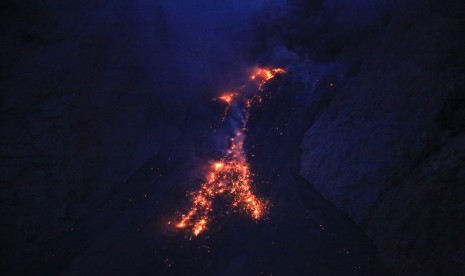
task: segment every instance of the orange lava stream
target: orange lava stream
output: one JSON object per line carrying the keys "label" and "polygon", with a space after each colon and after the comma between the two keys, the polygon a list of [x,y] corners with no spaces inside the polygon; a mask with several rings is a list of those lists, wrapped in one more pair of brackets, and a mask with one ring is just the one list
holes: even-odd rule
{"label": "orange lava stream", "polygon": [[259,89],[261,90],[263,89],[263,85],[278,74],[282,74],[286,72],[285,69],[281,68],[272,68],[274,69],[256,67],[253,70],[253,72],[250,77],[250,80],[257,81],[259,82]]}
{"label": "orange lava stream", "polygon": [[236,95],[237,97],[238,93],[228,92],[217,98],[227,104],[227,106],[223,113],[223,118],[222,116],[221,122],[223,122],[225,121],[230,110],[231,109],[231,105]]}
{"label": "orange lava stream", "polygon": [[[218,161],[212,162],[205,176],[205,180],[201,185],[199,189],[190,193],[191,206],[187,213],[183,214],[176,227],[182,229],[186,228],[191,230],[194,236],[198,236],[202,232],[207,230],[208,223],[212,221],[213,203],[215,198],[220,196],[228,199],[231,203],[230,207],[234,210],[240,210],[250,215],[253,219],[258,220],[265,215],[269,205],[269,201],[259,198],[254,192],[252,186],[252,175],[243,147],[248,116],[248,111],[251,106],[250,100],[246,100],[246,107],[243,111],[242,126],[235,134],[231,141],[230,147],[226,155]],[[269,69],[265,68],[255,68],[249,79],[261,89],[264,84],[278,74],[286,73],[282,68]],[[229,92],[217,98],[223,101],[228,105],[225,112],[225,116],[230,109],[232,104],[238,94]]]}
{"label": "orange lava stream", "polygon": [[237,94],[238,93],[234,93],[230,92],[231,93],[227,93],[217,98],[223,101],[229,105],[231,104],[234,98]]}

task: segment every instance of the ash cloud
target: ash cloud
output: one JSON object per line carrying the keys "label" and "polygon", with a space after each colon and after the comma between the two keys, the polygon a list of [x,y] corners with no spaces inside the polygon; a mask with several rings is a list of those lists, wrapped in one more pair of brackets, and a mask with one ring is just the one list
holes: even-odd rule
{"label": "ash cloud", "polygon": [[[208,90],[226,89],[235,85],[238,77],[242,74],[242,70],[250,65],[251,59],[250,51],[253,45],[253,35],[252,14],[261,8],[264,1],[248,1],[244,0],[234,1],[221,1],[201,0],[197,1],[179,0],[162,0],[161,4],[167,16],[175,57],[180,73],[191,86],[199,89],[198,93],[204,93]],[[213,90],[212,94],[219,93]]]}
{"label": "ash cloud", "polygon": [[[255,57],[262,62],[270,58],[278,62],[293,63],[304,58],[308,58],[316,62],[325,62],[335,60],[337,56],[344,59],[352,59],[365,47],[369,47],[370,37],[374,37],[386,24],[391,10],[394,5],[391,1],[373,1],[359,0],[355,1],[337,0],[316,0],[310,1],[290,0],[285,3],[271,6],[263,12],[255,17],[256,34],[255,32],[256,43],[254,49]],[[355,46],[362,47],[358,51]]]}
{"label": "ash cloud", "polygon": [[299,104],[309,104],[321,98],[324,93],[315,88],[324,87],[332,89],[339,87],[350,78],[357,75],[366,56],[374,46],[380,34],[387,24],[396,4],[391,1],[383,0],[374,2],[363,0],[350,1],[344,0],[289,0],[273,2],[254,15],[254,40],[252,54],[254,60],[260,64],[276,64],[288,68],[293,83],[305,87],[298,97]]}

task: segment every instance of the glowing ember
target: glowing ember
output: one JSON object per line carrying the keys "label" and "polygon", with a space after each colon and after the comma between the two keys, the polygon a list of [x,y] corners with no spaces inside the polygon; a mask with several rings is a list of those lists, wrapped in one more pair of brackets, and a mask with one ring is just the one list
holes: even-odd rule
{"label": "glowing ember", "polygon": [[272,68],[274,69],[255,67],[250,77],[250,80],[255,81],[259,81],[259,88],[261,89],[263,85],[264,84],[268,81],[276,76],[276,75],[285,73],[286,72],[284,69],[280,68]]}
{"label": "glowing ember", "polygon": [[[190,196],[192,205],[187,213],[183,214],[181,219],[176,225],[177,228],[188,228],[196,236],[208,229],[207,226],[212,219],[213,203],[214,199],[221,196],[227,199],[231,202],[230,208],[236,210],[240,210],[248,214],[253,218],[257,220],[263,217],[269,205],[267,201],[262,199],[255,195],[252,186],[252,175],[243,147],[245,137],[244,132],[245,131],[248,117],[248,111],[252,104],[253,99],[247,99],[244,104],[246,108],[242,110],[242,125],[231,139],[231,143],[226,155],[221,159],[211,163],[210,167],[205,176],[205,180],[199,189],[191,193]],[[278,68],[272,69],[260,68],[256,68],[250,79],[257,83],[258,80],[259,89],[268,81],[278,74],[285,73],[284,69]],[[225,113],[225,117],[229,110],[237,93],[227,93],[217,98],[228,104]]]}
{"label": "glowing ember", "polygon": [[232,103],[233,99],[236,94],[237,93],[228,93],[223,95],[218,98],[219,99],[223,101],[228,104],[228,105]]}
{"label": "glowing ember", "polygon": [[253,193],[251,184],[252,184],[250,169],[246,161],[243,150],[242,133],[239,133],[232,142],[229,153],[221,160],[212,164],[207,174],[206,180],[197,191],[191,193],[192,206],[187,214],[183,215],[181,220],[177,225],[178,228],[191,227],[192,231],[195,236],[207,229],[207,224],[210,220],[210,215],[212,211],[213,200],[218,196],[221,195],[231,200],[233,207],[242,210],[249,214],[255,219],[260,219],[265,212],[267,204],[264,200],[260,199]]}
{"label": "glowing ember", "polygon": [[221,122],[224,122],[230,110],[232,102],[233,102],[234,97],[238,95],[239,94],[235,93],[229,92],[217,98],[220,100],[224,102],[228,105],[226,109],[224,111],[223,116],[221,120]]}
{"label": "glowing ember", "polygon": [[265,212],[268,204],[263,200],[258,198],[252,191],[252,182],[250,170],[243,153],[242,142],[239,138],[230,146],[234,149],[220,161],[213,163],[207,174],[207,180],[201,185],[200,189],[191,194],[192,202],[192,206],[189,212],[185,215],[183,215],[181,221],[176,225],[178,228],[191,227],[194,235],[196,236],[207,229],[207,224],[210,220],[210,214],[212,210],[213,201],[217,196],[222,195],[231,200],[233,208],[238,208],[249,214],[255,219],[260,219]]}

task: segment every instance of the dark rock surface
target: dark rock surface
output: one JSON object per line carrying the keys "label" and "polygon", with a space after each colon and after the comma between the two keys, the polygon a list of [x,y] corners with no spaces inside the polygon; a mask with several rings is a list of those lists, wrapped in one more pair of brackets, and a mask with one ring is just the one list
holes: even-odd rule
{"label": "dark rock surface", "polygon": [[465,163],[465,136],[463,132],[458,135],[450,138],[439,150],[423,160],[417,167],[400,181],[393,182],[388,190],[382,194],[366,219],[366,225],[368,233],[373,238],[380,257],[397,275],[462,275],[465,271],[465,258],[463,229],[465,229],[465,207],[464,203],[465,193],[465,177],[464,173]]}
{"label": "dark rock surface", "polygon": [[401,275],[454,275],[463,274],[465,270],[462,251],[465,245],[463,238],[459,237],[464,228],[464,214],[461,201],[465,200],[463,189],[465,182],[460,173],[464,166],[463,145],[463,114],[465,83],[465,58],[463,51],[465,44],[464,5],[459,1],[403,1],[399,8],[395,9],[377,41],[372,42],[372,50],[367,51],[361,60],[360,71],[337,90],[337,94],[326,109],[320,114],[305,135],[302,145],[301,173],[324,197],[349,214],[355,222],[364,222],[378,249],[381,258],[390,269]]}
{"label": "dark rock surface", "polygon": [[82,236],[75,236],[66,243],[59,238],[72,236],[83,220],[90,220],[105,203],[100,200],[120,186],[140,166],[156,154],[164,144],[177,138],[176,120],[183,114],[175,109],[180,96],[173,100],[165,96],[166,92],[177,87],[172,81],[175,73],[164,14],[156,4],[145,1],[49,1],[45,4],[34,1],[3,1],[0,9],[1,43],[1,135],[1,181],[0,199],[1,205],[1,270],[31,273],[35,270],[50,273],[58,271],[63,262],[84,247],[86,239],[99,232],[111,219],[93,225],[93,230]]}

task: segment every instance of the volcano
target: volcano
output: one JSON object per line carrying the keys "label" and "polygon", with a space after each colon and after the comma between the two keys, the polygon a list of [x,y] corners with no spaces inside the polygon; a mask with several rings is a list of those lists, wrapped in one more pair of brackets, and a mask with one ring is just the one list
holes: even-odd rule
{"label": "volcano", "polygon": [[[236,275],[256,275],[303,274],[311,270],[320,275],[342,274],[357,275],[385,274],[384,268],[377,261],[368,238],[360,233],[356,225],[339,210],[327,202],[313,190],[299,174],[298,160],[299,144],[291,142],[304,134],[295,131],[311,117],[304,109],[291,112],[285,116],[294,123],[279,131],[286,133],[288,143],[282,145],[275,136],[266,141],[260,141],[263,136],[263,120],[280,120],[282,114],[273,114],[273,106],[282,104],[282,97],[289,97],[278,92],[281,88],[291,86],[289,76],[282,72],[272,78],[267,79],[261,78],[255,83],[255,95],[240,100],[240,94],[232,101],[224,100],[231,113],[240,110],[242,116],[231,116],[231,120],[241,118],[240,128],[232,136],[225,156],[216,161],[207,162],[205,179],[184,198],[186,185],[176,185],[180,180],[178,175],[169,175],[162,180],[167,190],[160,194],[159,190],[149,191],[150,197],[134,196],[140,203],[133,202],[134,206],[127,211],[123,218],[69,266],[64,274],[79,275],[89,273],[134,273],[132,262],[136,261],[142,268],[135,273],[146,273],[182,275],[186,274],[203,275],[217,274]],[[138,172],[137,183],[152,173],[151,168],[147,167]],[[266,160],[278,167],[273,168],[258,160]],[[144,255],[143,260],[134,256],[132,252]],[[145,187],[157,187],[156,183],[147,183]],[[277,160],[294,160],[294,162],[281,163]],[[187,205],[187,212],[179,207]],[[112,250],[115,246],[124,250]]]}
{"label": "volcano", "polygon": [[402,275],[465,275],[465,123],[465,4],[460,0],[351,1],[331,0],[248,1],[178,0],[16,1],[8,0],[0,5],[2,38],[0,45],[0,87],[1,93],[0,138],[0,202],[1,206],[0,275]]}

